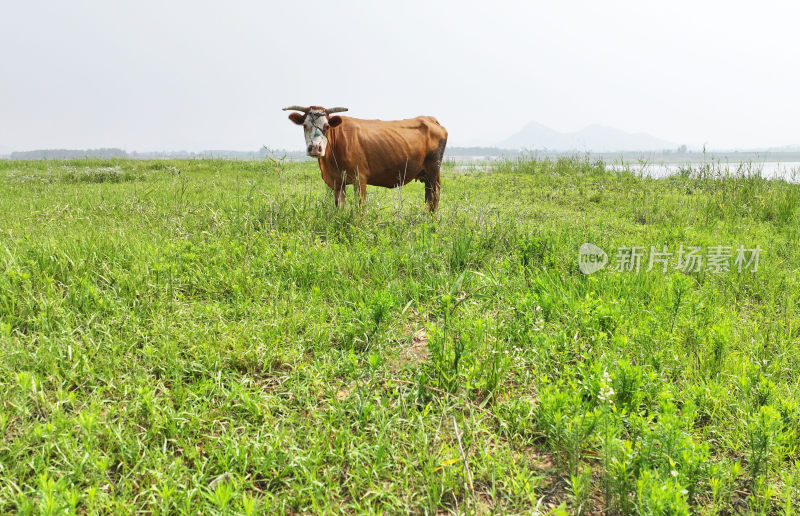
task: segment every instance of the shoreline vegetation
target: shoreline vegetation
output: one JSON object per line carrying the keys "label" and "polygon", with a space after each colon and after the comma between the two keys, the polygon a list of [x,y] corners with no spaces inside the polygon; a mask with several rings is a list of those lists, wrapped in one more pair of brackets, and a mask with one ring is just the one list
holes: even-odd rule
{"label": "shoreline vegetation", "polygon": [[[780,150],[716,151],[690,150],[685,148],[667,149],[660,151],[622,151],[616,152],[564,151],[549,151],[545,149],[505,149],[494,147],[451,147],[445,150],[445,160],[457,162],[484,161],[488,162],[512,159],[588,159],[592,161],[601,160],[607,163],[666,163],[675,164],[713,162],[729,163],[800,162],[800,150]],[[128,151],[118,148],[96,149],[46,149],[13,152],[0,156],[0,160],[53,160],[76,159],[135,159],[140,160],[163,159],[203,159],[252,160],[272,158],[277,159],[283,158],[290,161],[313,161],[301,151],[278,150],[263,148],[257,151],[218,150],[192,151],[156,151],[146,152]]]}
{"label": "shoreline vegetation", "polygon": [[[398,190],[368,187],[366,205],[358,207],[349,188],[347,206],[337,210],[314,162],[274,159],[240,160],[108,159],[0,161],[0,414],[0,514],[207,513],[265,514],[328,513],[722,514],[791,512],[800,504],[800,185],[747,172],[720,177],[711,165],[660,179],[608,169],[601,159],[585,157],[498,160],[486,168],[462,169],[445,162],[439,212],[428,214],[419,182]],[[679,251],[692,248],[730,252],[728,267],[680,268]],[[586,276],[579,269],[579,250],[585,244],[608,253],[609,265]],[[760,250],[759,268],[734,266],[738,247]],[[646,253],[639,269],[614,267],[621,255],[636,248]],[[648,255],[672,251],[665,266],[648,267]]]}

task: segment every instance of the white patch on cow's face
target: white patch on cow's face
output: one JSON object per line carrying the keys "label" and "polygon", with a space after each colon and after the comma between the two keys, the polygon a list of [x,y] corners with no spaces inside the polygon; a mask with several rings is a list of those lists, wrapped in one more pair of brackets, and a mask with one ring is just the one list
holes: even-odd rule
{"label": "white patch on cow's face", "polygon": [[303,124],[308,156],[320,158],[325,156],[328,140],[327,133],[330,127],[329,126],[327,115],[324,111],[318,110],[311,110],[308,113]]}

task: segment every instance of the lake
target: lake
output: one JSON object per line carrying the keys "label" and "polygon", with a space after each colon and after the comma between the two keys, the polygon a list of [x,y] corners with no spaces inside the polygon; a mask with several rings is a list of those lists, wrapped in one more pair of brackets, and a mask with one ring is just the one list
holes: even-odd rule
{"label": "lake", "polygon": [[628,170],[638,175],[659,178],[664,177],[691,169],[694,175],[699,175],[707,171],[713,176],[722,176],[729,175],[736,176],[743,175],[747,176],[756,175],[771,179],[782,179],[792,182],[800,182],[800,162],[764,161],[766,162],[739,162],[727,163],[719,162],[697,163],[638,163],[632,164],[606,163],[609,169],[624,171]]}
{"label": "lake", "polygon": [[[764,161],[730,162],[726,163],[719,161],[680,163],[623,163],[609,161],[605,163],[607,169],[621,171],[629,171],[635,174],[649,177],[662,178],[688,170],[692,171],[695,176],[705,173],[710,173],[712,177],[731,175],[733,176],[742,175],[748,176],[757,175],[770,179],[782,179],[795,183],[800,183],[800,161]],[[492,170],[493,164],[476,160],[474,161],[456,161],[453,170],[463,173],[468,172],[487,172]]]}

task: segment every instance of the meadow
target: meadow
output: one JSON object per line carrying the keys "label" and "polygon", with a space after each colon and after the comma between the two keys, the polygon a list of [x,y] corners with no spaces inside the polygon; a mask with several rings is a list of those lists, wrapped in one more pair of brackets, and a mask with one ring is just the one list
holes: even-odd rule
{"label": "meadow", "polygon": [[[366,205],[336,208],[314,162],[190,160],[0,161],[0,513],[41,514],[201,513],[208,514],[386,513],[445,514],[795,514],[800,506],[800,185],[763,178],[751,171],[724,177],[712,166],[657,180],[575,159],[504,161],[482,171],[444,166],[439,212],[427,213],[420,182],[397,191],[368,187]],[[730,270],[681,270],[675,265],[679,248],[731,246]],[[675,252],[667,266],[616,271],[617,250],[637,246]],[[578,249],[588,241],[609,253],[608,267],[589,275],[579,272]],[[736,267],[737,247],[762,249],[757,270]]]}

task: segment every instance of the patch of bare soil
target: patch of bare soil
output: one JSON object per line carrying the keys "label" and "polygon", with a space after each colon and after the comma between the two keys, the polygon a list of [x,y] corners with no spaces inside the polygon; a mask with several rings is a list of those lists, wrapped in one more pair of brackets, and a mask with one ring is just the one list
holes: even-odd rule
{"label": "patch of bare soil", "polygon": [[423,363],[428,360],[430,354],[428,346],[428,342],[426,332],[424,328],[414,332],[410,340],[410,344],[399,352],[396,361],[392,364],[392,368],[396,371],[400,370],[407,366],[412,366]]}

